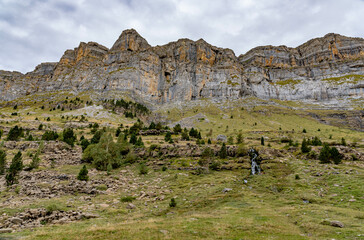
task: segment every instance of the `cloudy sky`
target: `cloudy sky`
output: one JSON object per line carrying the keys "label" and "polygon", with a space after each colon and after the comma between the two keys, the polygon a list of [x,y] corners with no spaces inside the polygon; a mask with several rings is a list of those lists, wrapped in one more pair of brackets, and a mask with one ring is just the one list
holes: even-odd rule
{"label": "cloudy sky", "polygon": [[162,45],[180,38],[189,38],[195,40],[202,38],[213,45],[233,49],[238,56],[254,47],[261,45],[284,45],[295,47],[314,37],[319,37],[331,32],[339,33],[347,36],[364,37],[364,0],[358,0],[181,0],[109,0],[105,1],[95,0],[0,0],[0,69],[24,72],[32,71],[36,65],[42,62],[58,61],[66,49],[72,49],[78,46],[79,42],[95,41],[110,48],[124,29],[134,28],[152,45]]}

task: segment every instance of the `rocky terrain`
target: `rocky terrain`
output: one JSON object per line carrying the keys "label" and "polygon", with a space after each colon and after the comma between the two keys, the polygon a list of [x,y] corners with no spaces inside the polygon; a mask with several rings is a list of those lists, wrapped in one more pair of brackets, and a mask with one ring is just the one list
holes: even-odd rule
{"label": "rocky terrain", "polygon": [[24,74],[17,72],[0,71],[0,100],[10,100],[27,95],[42,92],[65,90],[71,90],[77,92],[92,90],[103,92],[114,91],[131,92],[135,98],[140,98],[144,102],[154,104],[170,103],[200,99],[230,100],[239,99],[245,96],[255,96],[265,99],[273,98],[285,100],[300,100],[304,99],[323,100],[352,97],[362,97],[364,93],[364,81],[362,76],[364,72],[364,39],[347,37],[332,33],[320,38],[313,39],[295,48],[283,46],[267,46],[254,48],[246,53],[237,57],[232,50],[212,46],[202,39],[195,41],[183,39],[160,46],[150,46],[147,41],[134,30],[124,30],[119,38],[110,49],[94,42],[82,43],[76,48],[72,50],[67,50],[58,63],[43,63],[37,66],[34,71]]}

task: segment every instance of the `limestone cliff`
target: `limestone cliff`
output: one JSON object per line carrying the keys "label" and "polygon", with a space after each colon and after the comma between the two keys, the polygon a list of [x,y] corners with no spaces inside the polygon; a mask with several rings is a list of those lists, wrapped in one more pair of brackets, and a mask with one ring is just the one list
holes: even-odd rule
{"label": "limestone cliff", "polygon": [[[128,91],[140,97],[147,102],[160,104],[181,101],[186,101],[204,98],[209,98],[217,100],[232,99],[238,99],[243,96],[252,95],[264,98],[293,99],[326,99],[343,96],[364,96],[364,83],[360,75],[364,75],[364,39],[346,37],[336,34],[328,34],[322,38],[316,38],[296,48],[267,46],[255,48],[237,58],[232,50],[212,46],[202,39],[195,41],[183,39],[160,46],[153,47],[134,30],[124,30],[111,49],[105,47],[94,42],[82,43],[75,49],[66,51],[58,63],[45,63],[38,65],[34,71],[26,74],[16,72],[0,71],[0,100],[11,100],[24,95],[39,92],[63,90],[83,91],[87,90],[110,91]],[[342,80],[336,77],[350,75]]]}

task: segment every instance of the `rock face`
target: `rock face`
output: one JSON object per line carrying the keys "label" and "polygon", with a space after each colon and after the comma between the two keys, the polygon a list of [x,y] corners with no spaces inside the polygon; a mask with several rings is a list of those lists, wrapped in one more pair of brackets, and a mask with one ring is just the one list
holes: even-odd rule
{"label": "rock face", "polygon": [[31,93],[63,90],[84,91],[88,90],[105,91],[128,91],[148,102],[155,104],[159,104],[207,98],[216,100],[237,99],[247,95],[251,95],[263,98],[294,99],[309,99],[324,100],[337,97],[358,96],[364,96],[364,80],[360,75],[364,75],[364,39],[347,37],[336,34],[328,34],[321,38],[313,39],[296,48],[267,46],[254,48],[245,54],[237,57],[232,50],[212,46],[202,39],[195,41],[183,39],[160,46],[153,47],[134,30],[124,30],[111,49],[105,47],[94,42],[82,43],[75,49],[66,51],[58,63],[42,63],[32,72],[24,74],[17,72],[0,71],[0,100],[11,100]]}

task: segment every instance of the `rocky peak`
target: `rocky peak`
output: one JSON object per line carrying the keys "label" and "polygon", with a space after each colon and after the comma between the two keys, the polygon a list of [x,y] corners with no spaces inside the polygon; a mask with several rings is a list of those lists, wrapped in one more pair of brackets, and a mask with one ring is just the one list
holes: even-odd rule
{"label": "rocky peak", "polygon": [[44,75],[51,75],[53,72],[57,64],[57,62],[45,62],[47,63],[42,63],[36,66],[34,71],[32,72],[33,74]]}
{"label": "rocky peak", "polygon": [[111,51],[142,51],[147,49],[151,47],[147,41],[134,29],[129,29],[123,31],[116,42],[114,44],[111,49]]}

